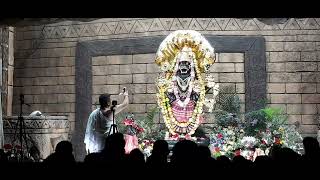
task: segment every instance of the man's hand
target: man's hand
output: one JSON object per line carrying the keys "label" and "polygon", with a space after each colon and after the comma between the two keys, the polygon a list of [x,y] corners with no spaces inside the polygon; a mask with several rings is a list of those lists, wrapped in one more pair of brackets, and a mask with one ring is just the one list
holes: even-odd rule
{"label": "man's hand", "polygon": [[125,86],[122,91],[119,95],[121,95],[128,96],[128,92]]}

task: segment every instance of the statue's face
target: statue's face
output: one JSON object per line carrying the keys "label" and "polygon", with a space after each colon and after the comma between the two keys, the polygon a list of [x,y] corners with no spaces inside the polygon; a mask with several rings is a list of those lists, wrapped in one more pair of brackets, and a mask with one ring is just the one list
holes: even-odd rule
{"label": "statue's face", "polygon": [[177,76],[184,80],[185,79],[189,77],[190,77],[191,73],[191,66],[190,62],[186,61],[180,61],[178,65]]}
{"label": "statue's face", "polygon": [[180,74],[190,74],[191,70],[191,66],[190,62],[186,61],[181,61],[183,62],[179,62],[179,66],[178,64],[179,68]]}
{"label": "statue's face", "polygon": [[190,62],[186,61],[180,61],[178,65],[177,76],[178,86],[183,92],[186,91],[189,85],[191,76],[191,66]]}

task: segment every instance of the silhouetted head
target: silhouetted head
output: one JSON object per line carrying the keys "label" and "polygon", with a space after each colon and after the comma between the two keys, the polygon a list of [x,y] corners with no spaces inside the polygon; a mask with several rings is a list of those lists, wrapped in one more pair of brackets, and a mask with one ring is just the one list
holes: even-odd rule
{"label": "silhouetted head", "polygon": [[102,152],[103,156],[104,157],[106,161],[120,161],[124,159],[125,155],[125,142],[123,134],[119,133],[115,133],[110,135],[106,138],[105,145],[105,146]]}
{"label": "silhouetted head", "polygon": [[110,106],[111,102],[110,94],[103,94],[99,96],[99,98],[100,108],[103,109]]}
{"label": "silhouetted head", "polygon": [[105,143],[105,149],[124,149],[125,145],[124,135],[121,133],[115,133],[110,135],[106,138]]}
{"label": "silhouetted head", "polygon": [[299,154],[292,150],[293,149],[288,148],[284,147],[286,148],[281,148],[279,151],[279,155],[277,159],[277,160],[289,162],[287,161],[297,161],[299,157]]}
{"label": "silhouetted head", "polygon": [[188,140],[183,140],[176,143],[173,149],[173,153],[171,158],[171,162],[174,163],[180,163],[193,162],[196,160],[197,150],[197,145],[195,142]]}
{"label": "silhouetted head", "polygon": [[247,161],[243,156],[239,155],[240,156],[235,156],[232,161],[234,163],[243,163]]}
{"label": "silhouetted head", "polygon": [[8,161],[7,156],[3,149],[0,149],[0,163],[3,162],[7,162]]}
{"label": "silhouetted head", "polygon": [[320,148],[319,143],[316,138],[310,137],[305,137],[303,140],[303,144],[305,153],[306,155],[311,154],[319,154],[320,152]]}
{"label": "silhouetted head", "polygon": [[216,162],[217,162],[219,167],[225,168],[229,168],[231,164],[231,163],[230,159],[226,156],[222,155],[223,156],[220,156],[216,158]]}
{"label": "silhouetted head", "polygon": [[231,162],[229,158],[226,156],[223,155],[216,158],[217,161],[227,162]]}
{"label": "silhouetted head", "polygon": [[95,163],[99,162],[101,158],[100,153],[91,153],[87,155],[86,156],[84,160],[85,163]]}
{"label": "silhouetted head", "polygon": [[163,140],[159,140],[155,141],[155,142],[153,146],[152,154],[155,155],[159,155],[168,156],[169,152],[169,149],[167,141]]}
{"label": "silhouetted head", "polygon": [[248,168],[248,167],[251,163],[252,162],[248,160],[243,157],[244,156],[238,155],[240,156],[235,156],[232,161],[234,167],[239,168]]}
{"label": "silhouetted head", "polygon": [[55,149],[55,152],[59,154],[72,154],[73,150],[72,144],[68,141],[62,141],[58,143]]}
{"label": "silhouetted head", "polygon": [[254,163],[255,165],[259,165],[268,166],[271,162],[271,158],[268,156],[257,156],[255,159]]}
{"label": "silhouetted head", "polygon": [[129,161],[140,165],[145,163],[145,161],[144,154],[137,148],[135,149],[134,149],[130,152],[129,157]]}
{"label": "silhouetted head", "polygon": [[4,155],[5,153],[3,149],[0,149],[0,155]]}
{"label": "silhouetted head", "polygon": [[[75,163],[75,161],[74,157],[72,153],[73,151],[72,144],[68,141],[62,141],[58,143],[55,149],[55,153],[52,154],[47,157],[44,161],[44,163],[60,165],[60,166],[69,165],[69,163]],[[59,164],[56,164],[57,163]]]}
{"label": "silhouetted head", "polygon": [[206,146],[199,146],[197,151],[198,157],[200,160],[206,160],[211,159],[211,154],[210,149]]}
{"label": "silhouetted head", "polygon": [[277,145],[273,145],[270,149],[269,156],[274,160],[278,159],[279,157],[279,155],[281,147]]}

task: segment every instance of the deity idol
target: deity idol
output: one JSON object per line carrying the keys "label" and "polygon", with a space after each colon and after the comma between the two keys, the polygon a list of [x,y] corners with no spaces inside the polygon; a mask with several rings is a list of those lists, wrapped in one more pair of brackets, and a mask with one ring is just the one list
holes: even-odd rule
{"label": "deity idol", "polygon": [[[214,50],[205,38],[199,32],[188,30],[180,30],[172,33],[162,42],[157,53],[156,62],[161,67],[161,72],[157,82],[157,86],[159,91],[157,95],[158,99],[158,103],[161,108],[165,123],[168,128],[171,135],[193,135],[203,118],[203,105],[205,104],[212,109],[217,91],[218,86],[214,83],[214,79],[208,72],[209,67],[214,63],[215,57]],[[208,89],[214,88],[213,99],[206,99],[205,95]]]}

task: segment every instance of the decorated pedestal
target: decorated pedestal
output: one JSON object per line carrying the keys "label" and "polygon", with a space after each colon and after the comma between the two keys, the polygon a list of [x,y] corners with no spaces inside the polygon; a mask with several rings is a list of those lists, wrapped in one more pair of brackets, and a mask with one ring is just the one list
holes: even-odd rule
{"label": "decorated pedestal", "polygon": [[[25,125],[24,131],[26,135],[26,141],[28,144],[28,148],[35,146],[40,152],[40,158],[44,159],[45,158],[52,153],[57,143],[64,140],[68,140],[68,136],[70,124],[66,116],[23,116]],[[17,129],[18,116],[8,116],[3,118],[4,130],[5,144],[9,144],[13,147],[20,145],[19,128]],[[23,139],[23,148],[25,145],[25,139]]]}

